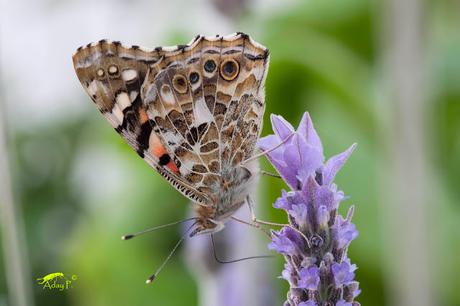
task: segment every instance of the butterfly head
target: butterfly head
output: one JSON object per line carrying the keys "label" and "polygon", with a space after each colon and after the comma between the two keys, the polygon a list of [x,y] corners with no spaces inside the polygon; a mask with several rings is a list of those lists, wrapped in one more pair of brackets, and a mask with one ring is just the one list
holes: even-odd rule
{"label": "butterfly head", "polygon": [[215,207],[211,206],[206,206],[198,205],[196,209],[197,218],[196,225],[195,229],[190,233],[190,237],[203,234],[210,233],[214,233],[219,231],[224,228],[224,222],[216,220],[216,211]]}

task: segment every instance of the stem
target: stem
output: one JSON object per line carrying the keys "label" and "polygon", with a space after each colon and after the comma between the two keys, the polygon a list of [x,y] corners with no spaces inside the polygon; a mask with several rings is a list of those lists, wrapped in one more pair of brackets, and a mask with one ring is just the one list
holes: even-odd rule
{"label": "stem", "polygon": [[6,276],[11,305],[20,306],[34,306],[32,294],[32,289],[30,288],[31,276],[27,254],[27,250],[24,237],[24,228],[21,214],[20,207],[14,204],[12,185],[12,181],[10,173],[8,151],[7,146],[6,117],[6,105],[2,105],[2,98],[0,95],[0,204],[3,220],[2,225],[4,260],[5,267],[7,278]]}

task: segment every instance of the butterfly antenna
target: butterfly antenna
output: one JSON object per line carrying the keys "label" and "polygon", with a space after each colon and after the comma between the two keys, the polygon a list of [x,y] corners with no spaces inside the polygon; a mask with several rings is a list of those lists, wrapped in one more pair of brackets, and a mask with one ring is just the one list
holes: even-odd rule
{"label": "butterfly antenna", "polygon": [[178,241],[174,247],[166,258],[153,274],[146,280],[146,284],[150,284],[151,283],[156,279],[158,275],[170,259],[180,245],[186,238],[188,236],[189,232],[194,225],[196,225],[197,222],[195,221],[185,232]]}
{"label": "butterfly antenna", "polygon": [[211,241],[213,252],[214,257],[217,262],[221,264],[227,264],[234,263],[247,260],[265,258],[274,258],[274,256],[268,255],[253,256],[247,257],[242,258],[233,260],[227,260],[229,261],[219,259],[216,252],[215,244],[214,240],[214,236],[215,235],[211,234]]}
{"label": "butterfly antenna", "polygon": [[242,165],[247,163],[258,158],[267,154],[275,150],[287,142],[295,133],[294,132],[289,135],[280,143],[272,148],[269,149],[253,156],[249,158],[241,163]]}
{"label": "butterfly antenna", "polygon": [[198,218],[194,217],[192,218],[188,218],[183,220],[177,221],[170,223],[154,227],[148,229],[132,234],[123,235],[121,238],[123,240],[128,240],[141,235],[154,231],[164,228],[179,224],[187,222],[192,220],[196,220]]}

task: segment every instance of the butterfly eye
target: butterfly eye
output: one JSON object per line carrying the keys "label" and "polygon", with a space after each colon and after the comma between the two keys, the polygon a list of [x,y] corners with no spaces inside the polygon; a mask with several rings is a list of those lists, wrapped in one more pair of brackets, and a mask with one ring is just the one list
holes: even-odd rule
{"label": "butterfly eye", "polygon": [[220,71],[221,75],[225,80],[230,81],[236,78],[239,72],[239,66],[238,62],[232,59],[230,59],[223,62],[220,67]]}
{"label": "butterfly eye", "polygon": [[178,74],[174,76],[173,81],[173,86],[176,91],[182,94],[186,93],[187,91],[187,82],[184,76],[179,74]]}
{"label": "butterfly eye", "polygon": [[204,69],[208,72],[210,73],[214,71],[216,67],[216,63],[212,60],[207,60],[204,65]]}
{"label": "butterfly eye", "polygon": [[189,78],[191,83],[194,84],[198,82],[199,80],[199,74],[196,72],[192,72],[191,74],[190,72]]}

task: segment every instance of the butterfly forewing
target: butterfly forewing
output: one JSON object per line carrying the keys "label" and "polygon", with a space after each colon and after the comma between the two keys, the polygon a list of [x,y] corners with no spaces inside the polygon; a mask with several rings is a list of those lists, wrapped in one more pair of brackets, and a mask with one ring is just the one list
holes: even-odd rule
{"label": "butterfly forewing", "polygon": [[176,188],[193,201],[209,206],[218,205],[221,188],[222,171],[228,171],[253,155],[257,139],[260,132],[264,108],[263,84],[268,64],[268,50],[253,41],[245,34],[239,33],[224,37],[208,37],[198,36],[188,45],[158,48],[147,50],[136,46],[126,47],[116,42],[101,41],[79,49],[73,58],[76,72],[82,84],[101,112],[132,148]]}
{"label": "butterfly forewing", "polygon": [[204,195],[194,189],[180,174],[175,164],[171,159],[168,146],[164,144],[164,140],[153,132],[152,120],[148,117],[145,106],[142,101],[141,94],[142,85],[148,73],[150,65],[158,61],[163,55],[158,51],[146,51],[136,47],[127,48],[116,42],[110,42],[103,40],[97,43],[92,44],[78,50],[73,58],[75,70],[81,83],[98,108],[115,129],[139,155],[143,158],[174,186],[186,196],[199,203],[205,203],[210,200]]}

